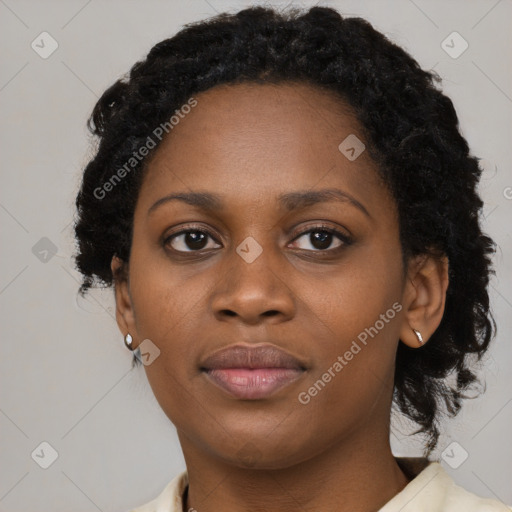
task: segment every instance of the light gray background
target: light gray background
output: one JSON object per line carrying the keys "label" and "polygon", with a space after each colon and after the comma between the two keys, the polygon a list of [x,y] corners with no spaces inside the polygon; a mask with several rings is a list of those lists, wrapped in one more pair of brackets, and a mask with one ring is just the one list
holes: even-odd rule
{"label": "light gray background", "polygon": [[[174,429],[155,401],[142,368],[131,371],[131,355],[124,347],[114,319],[112,292],[94,290],[85,300],[76,297],[80,277],[73,267],[72,215],[81,170],[91,154],[85,122],[100,94],[157,42],[174,34],[184,23],[208,17],[223,10],[236,11],[252,2],[215,0],[165,1],[44,1],[0,0],[0,38],[3,51],[0,82],[2,186],[0,196],[2,238],[0,275],[1,335],[1,452],[0,511],[123,511],[153,498],[185,466]],[[485,201],[486,229],[501,247],[496,257],[497,273],[490,290],[499,332],[485,364],[487,389],[483,397],[469,402],[456,420],[448,423],[435,456],[455,441],[455,457],[467,450],[469,457],[457,470],[442,462],[456,481],[475,493],[512,503],[512,375],[511,368],[512,299],[510,258],[512,253],[510,220],[512,216],[511,131],[512,90],[511,67],[512,2],[508,0],[439,1],[413,0],[376,1],[322,1],[348,15],[362,15],[397,43],[408,49],[425,69],[435,69],[444,79],[444,90],[455,103],[463,131],[475,155],[482,157],[485,171],[480,190]],[[396,455],[419,455],[419,442],[406,438],[407,424],[396,421],[391,442]],[[43,30],[49,32],[60,46],[48,59],[42,59],[30,46]],[[444,51],[440,43],[455,30],[470,44],[456,60]],[[45,440],[58,452],[58,457],[48,469],[42,469],[30,455]],[[58,250],[45,264],[32,250],[43,236],[51,240]],[[316,1],[292,3],[311,7]],[[270,2],[281,7],[290,2]]]}

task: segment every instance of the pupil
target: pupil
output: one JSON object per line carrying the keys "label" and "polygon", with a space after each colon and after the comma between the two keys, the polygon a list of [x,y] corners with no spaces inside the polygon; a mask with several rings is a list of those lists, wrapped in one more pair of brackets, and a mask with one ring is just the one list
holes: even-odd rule
{"label": "pupil", "polygon": [[204,246],[204,241],[206,240],[206,236],[204,233],[198,232],[190,232],[186,234],[185,242],[189,248],[194,249],[202,249]]}
{"label": "pupil", "polygon": [[312,245],[319,249],[325,249],[329,247],[330,246],[332,234],[327,232],[315,232],[310,235],[315,240],[312,240]]}

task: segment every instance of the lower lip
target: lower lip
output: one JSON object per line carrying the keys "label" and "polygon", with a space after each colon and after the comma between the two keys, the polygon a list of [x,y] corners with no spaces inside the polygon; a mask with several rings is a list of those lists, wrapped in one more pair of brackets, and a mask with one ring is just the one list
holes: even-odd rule
{"label": "lower lip", "polygon": [[267,398],[279,390],[297,380],[304,371],[298,369],[278,368],[259,368],[255,369],[243,368],[230,368],[228,369],[217,369],[207,370],[205,373],[211,381],[234,397],[240,399],[253,400]]}

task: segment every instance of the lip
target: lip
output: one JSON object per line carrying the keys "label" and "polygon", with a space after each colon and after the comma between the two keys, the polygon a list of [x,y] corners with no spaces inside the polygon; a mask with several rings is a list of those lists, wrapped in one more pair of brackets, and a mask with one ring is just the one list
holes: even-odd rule
{"label": "lip", "polygon": [[263,399],[271,396],[300,378],[306,369],[305,364],[281,349],[269,344],[254,346],[249,346],[238,344],[220,350],[211,355],[201,364],[200,368],[209,381],[235,398],[249,400]]}

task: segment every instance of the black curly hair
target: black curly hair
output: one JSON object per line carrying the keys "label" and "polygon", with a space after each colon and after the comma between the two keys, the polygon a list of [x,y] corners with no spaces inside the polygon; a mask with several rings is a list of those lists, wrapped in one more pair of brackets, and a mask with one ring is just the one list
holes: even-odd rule
{"label": "black curly hair", "polygon": [[426,253],[449,258],[449,278],[444,317],[426,346],[416,350],[399,343],[394,380],[394,405],[420,426],[416,433],[426,434],[426,455],[437,446],[441,415],[457,415],[465,392],[478,381],[472,365],[483,356],[496,329],[489,307],[488,284],[492,270],[490,258],[495,249],[493,241],[481,231],[479,217],[483,204],[476,189],[482,171],[476,157],[470,155],[468,145],[458,128],[458,119],[451,100],[438,90],[439,75],[421,69],[416,60],[359,17],[343,17],[333,8],[315,7],[305,10],[296,8],[280,11],[274,8],[251,7],[234,14],[224,13],[203,21],[188,24],[172,38],[156,43],[145,59],[135,64],[127,75],[115,82],[99,99],[88,122],[89,130],[100,139],[95,156],[86,166],[76,204],[75,234],[77,241],[76,266],[83,276],[80,292],[83,296],[92,285],[112,286],[115,280],[110,266],[113,255],[129,262],[134,210],[147,158],[143,158],[103,197],[97,192],[148,140],[156,126],[169,120],[170,116],[193,95],[221,84],[299,82],[326,90],[351,106],[364,131],[365,143],[397,205],[403,259]]}

